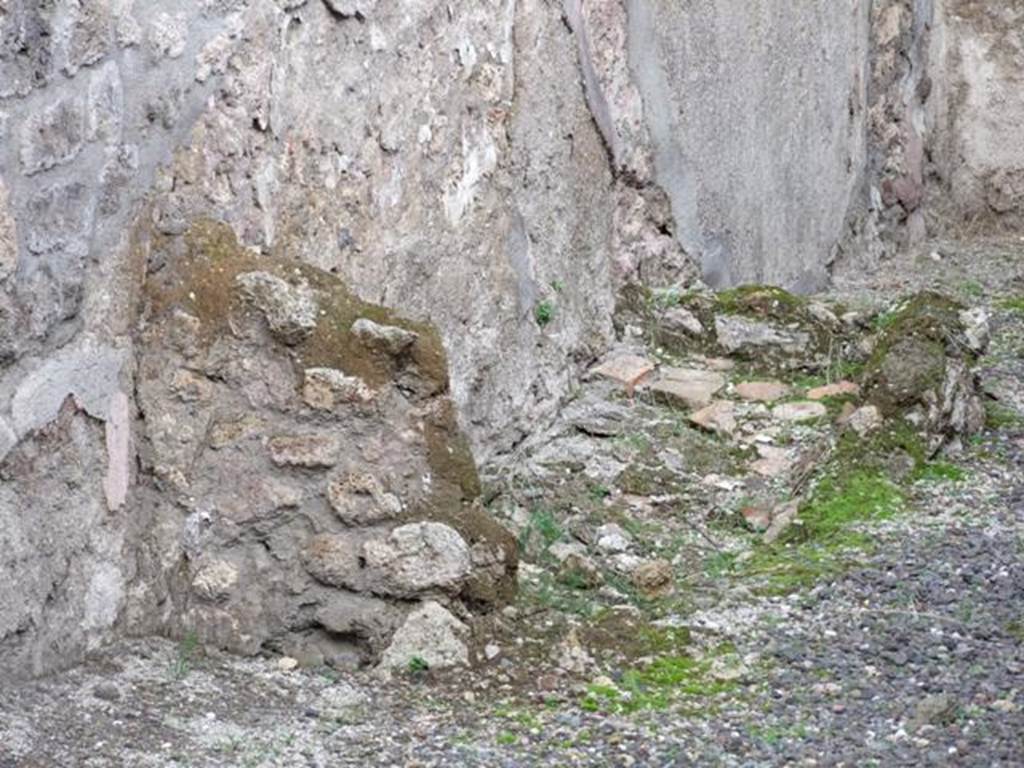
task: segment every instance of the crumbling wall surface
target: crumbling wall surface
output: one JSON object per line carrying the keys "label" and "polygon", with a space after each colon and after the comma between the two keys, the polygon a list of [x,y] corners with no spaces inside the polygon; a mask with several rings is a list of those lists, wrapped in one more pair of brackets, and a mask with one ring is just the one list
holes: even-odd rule
{"label": "crumbling wall surface", "polygon": [[865,117],[869,3],[865,0],[838,3],[806,0],[785,3],[742,0],[704,4],[628,0],[630,67],[644,105],[644,118],[652,146],[656,178],[670,197],[677,235],[688,252],[700,257],[706,281],[715,286],[764,281],[799,289],[819,288],[827,279],[826,267],[835,255],[850,210],[861,190],[865,160]]}
{"label": "crumbling wall surface", "polygon": [[927,235],[925,187],[929,168],[927,148],[933,135],[932,106],[936,89],[941,88],[942,75],[935,71],[933,52],[936,38],[934,0],[880,0],[871,5],[870,79],[868,89],[868,184],[869,188],[867,241],[877,257],[890,254],[896,249],[920,242]]}
{"label": "crumbling wall surface", "polygon": [[981,221],[1019,228],[1024,225],[1024,104],[1024,1],[988,2],[981,0],[937,0],[935,27],[937,31],[932,45],[933,81],[937,87],[931,116],[934,126],[930,152],[934,166],[932,195],[938,212],[955,221]]}
{"label": "crumbling wall surface", "polygon": [[[448,396],[447,364],[440,337],[432,326],[400,319],[386,309],[359,301],[334,275],[287,260],[261,256],[239,246],[227,225],[195,223],[185,235],[185,249],[146,282],[146,313],[139,339],[139,404],[148,428],[140,458],[158,493],[145,580],[152,602],[162,606],[155,626],[176,636],[193,631],[201,640],[249,654],[267,646],[313,663],[358,664],[377,660],[409,613],[427,599],[465,620],[467,603],[481,607],[509,597],[514,584],[515,542],[481,507],[476,467]],[[154,245],[154,256],[179,243],[159,237]]]}
{"label": "crumbling wall surface", "polygon": [[130,238],[131,224],[156,168],[188,133],[184,129],[201,110],[210,86],[195,81],[195,53],[227,23],[207,4],[115,1],[51,3],[13,0],[0,7],[0,517],[0,674],[32,674],[71,663],[119,628],[133,589],[140,540],[146,527],[145,513],[128,498],[135,482],[132,332],[142,266]]}
{"label": "crumbling wall surface", "polygon": [[[0,604],[1,671],[39,671],[73,661],[93,645],[119,631],[194,631],[231,648],[311,642],[325,653],[380,655],[392,630],[425,601],[455,613],[501,597],[512,564],[474,503],[480,488],[460,423],[479,458],[492,460],[552,412],[582,369],[611,341],[615,287],[656,261],[666,281],[686,273],[689,264],[667,231],[667,207],[649,187],[623,189],[584,94],[578,49],[559,4],[537,0],[495,0],[471,4],[321,0],[118,0],[58,3],[12,0],[0,9],[0,465],[4,548],[0,562],[12,599]],[[296,361],[297,337],[273,334],[281,315],[263,311],[265,326],[246,324],[236,302],[260,302],[280,287],[285,262],[329,276],[355,300],[391,307],[448,350],[444,385],[426,394],[401,365],[363,391],[345,361],[305,366]],[[194,232],[220,221],[253,259],[251,283],[224,290],[225,340],[215,345],[192,326],[188,295],[163,308],[152,291],[196,258]],[[349,398],[336,414],[308,404],[307,381]],[[440,549],[453,554],[443,586],[415,580]],[[340,487],[365,511],[349,516]],[[343,330],[333,341],[349,344],[355,317]],[[329,463],[316,454],[341,443]]]}

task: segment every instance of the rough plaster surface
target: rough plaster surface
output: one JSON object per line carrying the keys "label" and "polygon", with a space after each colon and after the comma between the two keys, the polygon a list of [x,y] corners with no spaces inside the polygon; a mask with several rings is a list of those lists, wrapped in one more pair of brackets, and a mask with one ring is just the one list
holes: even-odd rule
{"label": "rough plaster surface", "polygon": [[740,1],[700,5],[631,0],[628,5],[630,64],[644,101],[647,127],[654,147],[654,163],[659,184],[669,193],[678,235],[687,251],[699,257],[706,279],[713,287],[763,281],[805,290],[823,285],[863,171],[865,159],[864,124],[868,4],[865,0],[849,3]]}
{"label": "rough plaster surface", "polygon": [[1018,226],[1024,223],[1024,48],[1024,2],[989,3],[976,0],[940,0],[936,12],[938,33],[932,47],[932,55],[946,76],[937,80],[932,111],[935,129],[933,158],[939,182],[937,194],[952,204],[956,216],[970,220],[980,218]]}

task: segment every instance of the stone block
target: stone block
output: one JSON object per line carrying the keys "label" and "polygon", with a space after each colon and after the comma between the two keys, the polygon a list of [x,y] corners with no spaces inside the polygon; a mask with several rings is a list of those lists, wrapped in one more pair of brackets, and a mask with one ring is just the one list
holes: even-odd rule
{"label": "stone block", "polygon": [[56,101],[28,118],[22,126],[20,156],[23,173],[29,175],[67,163],[74,159],[82,149],[86,136],[86,114],[79,97],[67,96]]}

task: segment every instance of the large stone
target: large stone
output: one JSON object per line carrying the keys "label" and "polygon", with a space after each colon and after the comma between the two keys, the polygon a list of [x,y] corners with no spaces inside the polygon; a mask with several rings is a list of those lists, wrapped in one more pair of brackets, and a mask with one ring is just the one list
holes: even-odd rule
{"label": "large stone", "polygon": [[764,351],[776,351],[788,356],[798,356],[809,352],[812,340],[810,333],[801,330],[781,327],[768,322],[751,319],[737,315],[720,315],[715,318],[715,325],[718,343],[727,354],[740,354],[753,357]]}
{"label": "large stone", "polygon": [[371,402],[375,394],[361,378],[348,376],[338,370],[326,368],[313,368],[304,371],[303,398],[307,405],[318,410],[333,411],[337,406]]}
{"label": "large stone", "polygon": [[792,467],[794,462],[788,449],[769,445],[758,445],[757,450],[760,457],[751,464],[751,469],[759,475],[769,478],[776,478],[785,474]]}
{"label": "large stone", "polygon": [[772,417],[781,422],[800,423],[825,418],[828,414],[827,408],[821,402],[804,401],[781,404],[772,409]]}
{"label": "large stone", "polygon": [[610,359],[592,370],[594,375],[614,381],[624,386],[628,392],[632,393],[641,382],[655,370],[655,364],[648,359],[633,355],[625,355]]}
{"label": "large stone", "polygon": [[683,333],[695,337],[699,337],[704,334],[705,330],[699,319],[692,312],[681,307],[672,307],[664,312],[661,317],[661,326],[670,332]]}
{"label": "large stone", "polygon": [[790,392],[790,386],[778,381],[746,381],[735,386],[736,395],[744,400],[770,403],[788,396]]}
{"label": "large stone", "polygon": [[598,528],[595,534],[596,544],[598,549],[607,554],[616,554],[628,551],[632,544],[632,537],[620,525],[613,523],[609,523],[603,525]]}
{"label": "large stone", "polygon": [[662,368],[660,379],[651,386],[651,392],[657,401],[690,409],[700,409],[710,404],[715,394],[725,386],[726,380],[720,373],[698,369],[674,368]]}
{"label": "large stone", "polygon": [[866,405],[853,411],[843,422],[861,436],[865,436],[880,429],[883,423],[883,418],[878,408],[873,405]]}
{"label": "large stone", "polygon": [[304,282],[294,285],[274,275],[264,272],[251,272],[238,275],[236,279],[243,296],[262,312],[273,335],[286,344],[296,344],[308,336],[316,327],[319,309],[315,296],[309,285]]}
{"label": "large stone", "polygon": [[968,436],[980,431],[984,424],[984,413],[974,368],[978,355],[968,337],[963,307],[953,300],[932,292],[923,292],[908,298],[898,306],[877,342],[864,374],[866,400],[877,408],[884,418],[901,417],[916,422],[929,437],[930,449],[936,449],[953,436]]}
{"label": "large stone", "polygon": [[844,380],[827,385],[810,389],[807,393],[808,399],[816,401],[828,398],[837,397],[858,396],[860,393],[860,386],[856,383]]}
{"label": "large stone", "polygon": [[394,357],[400,356],[409,350],[416,341],[418,337],[416,333],[398,327],[379,324],[366,318],[360,318],[353,323],[351,331],[363,344],[370,348]]}
{"label": "large stone", "polygon": [[348,474],[334,478],[328,484],[328,499],[334,511],[342,521],[349,525],[367,525],[397,518],[402,512],[402,503],[394,494],[386,492],[377,478],[370,474]]}
{"label": "large stone", "polygon": [[361,576],[362,564],[361,543],[356,539],[345,535],[321,534],[311,538],[305,554],[306,566],[312,576],[322,583],[330,586],[357,589],[361,587],[364,581]]}
{"label": "large stone", "polygon": [[660,559],[644,562],[633,570],[630,578],[633,584],[642,595],[649,599],[662,597],[672,592],[674,584],[674,574],[672,566],[668,561]]}
{"label": "large stone", "polygon": [[221,602],[228,599],[239,582],[240,574],[237,566],[227,560],[213,560],[199,566],[192,580],[193,591],[202,599],[211,602]]}
{"label": "large stone", "polygon": [[689,420],[697,426],[703,429],[730,437],[735,433],[737,425],[735,414],[735,405],[729,401],[715,401],[710,405],[690,415]]}
{"label": "large stone", "polygon": [[429,668],[438,669],[469,665],[468,641],[470,629],[437,602],[429,601],[410,613],[403,624],[395,633],[391,643],[382,656],[381,665],[385,670],[408,671],[415,660],[423,661]]}
{"label": "large stone", "polygon": [[410,524],[396,528],[387,539],[370,541],[364,546],[363,554],[367,568],[376,569],[379,575],[379,588],[400,595],[412,595],[434,589],[457,594],[471,570],[470,550],[465,541],[453,528],[442,523],[424,522]]}

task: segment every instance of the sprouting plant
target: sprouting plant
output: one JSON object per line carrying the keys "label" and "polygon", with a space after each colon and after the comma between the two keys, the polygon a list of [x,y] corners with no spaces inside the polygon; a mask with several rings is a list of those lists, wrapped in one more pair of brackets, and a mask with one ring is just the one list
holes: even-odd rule
{"label": "sprouting plant", "polygon": [[428,662],[420,656],[414,656],[409,659],[408,665],[408,669],[411,674],[418,675],[422,674],[428,671],[430,667]]}
{"label": "sprouting plant", "polygon": [[183,680],[188,675],[191,670],[192,660],[198,645],[198,635],[193,631],[186,634],[186,635],[179,644],[175,660],[171,663],[170,674],[171,678],[176,681]]}
{"label": "sprouting plant", "polygon": [[553,303],[549,301],[542,301],[535,306],[535,320],[540,327],[544,327],[551,323],[554,318],[555,311]]}

